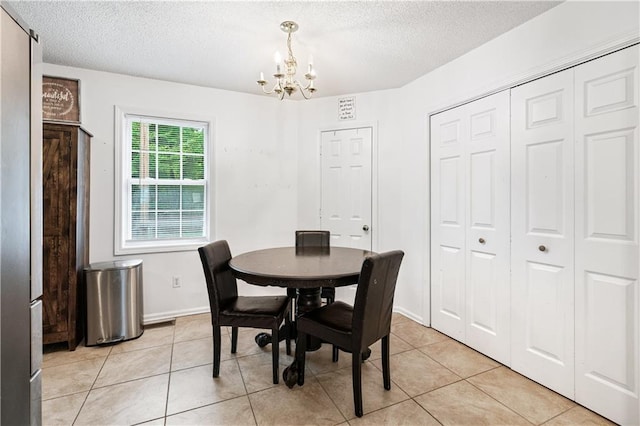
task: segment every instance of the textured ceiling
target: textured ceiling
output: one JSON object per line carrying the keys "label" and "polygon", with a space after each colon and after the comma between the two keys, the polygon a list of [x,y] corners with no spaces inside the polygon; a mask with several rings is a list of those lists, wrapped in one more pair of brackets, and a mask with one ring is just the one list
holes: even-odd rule
{"label": "textured ceiling", "polygon": [[293,52],[298,59],[301,76],[311,53],[317,73],[317,96],[339,95],[400,87],[553,7],[560,2],[542,1],[517,2],[451,1],[286,1],[278,2],[236,1],[17,1],[8,3],[41,36],[45,62],[250,93],[260,93],[256,81],[261,70],[268,79],[274,71],[273,53],[277,50],[284,56],[286,52],[286,34],[278,28],[283,20],[295,20],[301,28],[293,35]]}

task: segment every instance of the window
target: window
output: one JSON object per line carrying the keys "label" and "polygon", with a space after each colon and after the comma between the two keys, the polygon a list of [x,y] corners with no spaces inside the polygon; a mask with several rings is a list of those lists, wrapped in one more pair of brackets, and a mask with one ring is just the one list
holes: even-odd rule
{"label": "window", "polygon": [[115,247],[117,254],[163,251],[188,250],[208,240],[209,230],[209,163],[208,159],[210,123],[206,121],[197,121],[182,119],[171,119],[120,111],[118,115],[121,139],[117,145],[120,149],[118,160],[120,167],[120,191],[118,195],[120,214],[116,214],[119,230]]}

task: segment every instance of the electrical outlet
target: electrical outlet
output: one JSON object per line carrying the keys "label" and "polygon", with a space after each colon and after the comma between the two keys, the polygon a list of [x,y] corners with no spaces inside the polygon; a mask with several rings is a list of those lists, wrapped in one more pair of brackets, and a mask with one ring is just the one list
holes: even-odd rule
{"label": "electrical outlet", "polygon": [[172,279],[172,287],[175,288],[180,288],[181,286],[181,277],[179,276],[173,276]]}

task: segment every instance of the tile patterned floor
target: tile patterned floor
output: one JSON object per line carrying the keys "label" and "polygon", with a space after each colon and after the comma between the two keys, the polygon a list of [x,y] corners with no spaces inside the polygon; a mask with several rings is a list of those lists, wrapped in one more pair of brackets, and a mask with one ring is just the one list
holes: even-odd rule
{"label": "tile patterned floor", "polygon": [[[237,355],[230,354],[230,334],[228,328],[223,335],[220,378],[212,379],[212,340],[209,314],[178,318],[174,323],[147,327],[139,339],[107,347],[78,347],[73,353],[56,346],[45,348],[43,375],[43,425],[50,425],[332,425],[540,425],[612,424],[603,418],[436,331],[394,313],[391,342],[391,391],[385,391],[382,385],[380,342],[373,347],[371,357],[363,366],[363,391],[364,417],[355,418],[352,399],[350,354],[341,353],[339,362],[332,364],[330,345],[308,355],[306,381],[303,387],[288,388],[282,382],[274,386],[271,381],[271,347],[259,348],[254,342],[255,330],[240,329]],[[292,361],[280,343],[281,370]]]}

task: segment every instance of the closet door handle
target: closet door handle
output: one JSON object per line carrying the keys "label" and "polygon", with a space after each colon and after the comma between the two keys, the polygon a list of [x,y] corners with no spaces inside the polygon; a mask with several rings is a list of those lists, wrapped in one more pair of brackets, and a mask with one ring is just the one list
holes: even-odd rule
{"label": "closet door handle", "polygon": [[485,242],[486,242],[484,238],[479,238],[479,240],[478,240],[480,244],[485,244]]}
{"label": "closet door handle", "polygon": [[544,252],[548,249],[543,245],[541,245],[538,247],[539,251]]}

